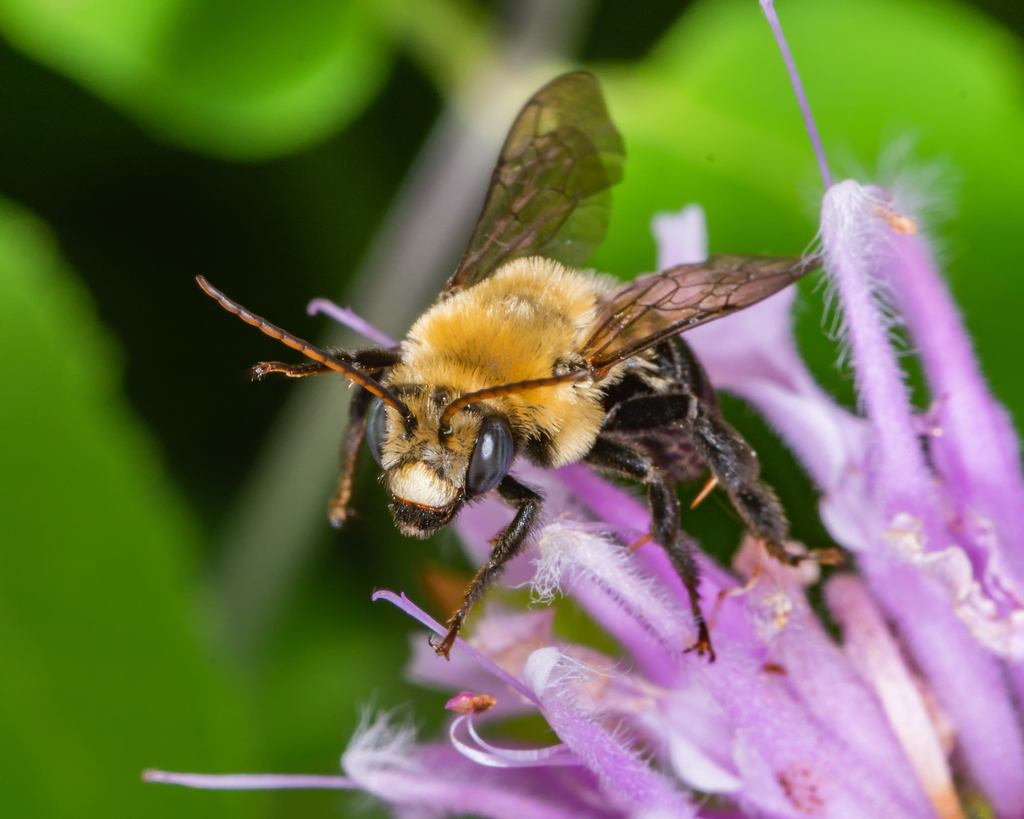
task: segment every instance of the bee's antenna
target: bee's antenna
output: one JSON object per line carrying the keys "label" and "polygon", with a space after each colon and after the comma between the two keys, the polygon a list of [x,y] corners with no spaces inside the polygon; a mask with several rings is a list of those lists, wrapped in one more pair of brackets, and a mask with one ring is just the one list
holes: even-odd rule
{"label": "bee's antenna", "polygon": [[464,395],[454,401],[447,406],[441,416],[439,426],[442,431],[446,430],[451,419],[458,411],[471,404],[490,399],[518,393],[537,388],[578,381],[591,377],[591,373],[586,370],[581,370],[562,375],[522,381],[481,390]]}
{"label": "bee's antenna", "polygon": [[214,287],[203,276],[197,276],[196,281],[206,294],[218,302],[222,307],[269,336],[338,372],[362,387],[407,418],[409,414],[408,408],[397,396],[394,392],[331,353],[314,346],[274,325],[230,299]]}

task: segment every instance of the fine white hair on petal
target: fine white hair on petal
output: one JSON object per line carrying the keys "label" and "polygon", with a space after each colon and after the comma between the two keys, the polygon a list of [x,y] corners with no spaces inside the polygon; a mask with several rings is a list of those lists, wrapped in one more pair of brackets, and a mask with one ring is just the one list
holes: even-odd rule
{"label": "fine white hair on petal", "polygon": [[[540,698],[566,692],[571,686],[576,708],[582,707],[581,694],[585,694],[585,687],[573,686],[574,683],[587,683],[608,673],[608,668],[599,668],[587,662],[578,660],[559,647],[551,646],[533,651],[523,668],[523,679]],[[593,705],[594,697],[587,698]]]}
{"label": "fine white hair on petal", "polygon": [[870,190],[851,179],[834,185],[825,195],[822,210],[821,233],[826,252],[826,268],[835,275],[848,320],[852,355],[856,368],[857,391],[877,436],[876,465],[877,490],[891,511],[902,505],[909,511],[930,509],[928,524],[932,526],[936,500],[936,488],[920,447],[903,373],[898,364],[886,334],[885,321],[877,307],[877,280],[880,271],[894,253],[893,242],[897,232],[887,219],[888,205],[880,189]]}
{"label": "fine white hair on petal", "polygon": [[585,541],[595,535],[588,533],[581,527],[559,523],[544,528],[538,538],[539,556],[534,562],[535,571],[531,586],[532,599],[536,602],[550,605],[557,596],[564,591],[562,587],[563,582],[571,582],[574,573],[580,570],[580,557],[578,553],[581,548],[585,548]]}
{"label": "fine white hair on petal", "polygon": [[[597,588],[615,609],[614,615],[621,617],[624,610],[642,628],[672,654],[689,644],[693,629],[692,617],[682,609],[676,599],[651,576],[640,569],[629,551],[586,526],[571,522],[556,522],[543,530],[538,540],[539,557],[532,586],[534,599],[546,602],[552,600],[557,592],[580,583],[587,583]],[[591,608],[598,603],[591,601]]]}
{"label": "fine white hair on petal", "polygon": [[343,769],[357,781],[376,771],[385,770],[416,770],[420,767],[414,755],[416,735],[415,727],[407,722],[397,724],[393,712],[381,712],[375,715],[368,709],[363,712],[358,726],[341,760]]}
{"label": "fine white hair on petal", "polygon": [[891,342],[901,346],[904,340],[894,332],[902,324],[891,285],[883,271],[884,263],[894,246],[894,233],[882,215],[890,210],[890,196],[884,189],[876,186],[863,186],[851,178],[834,185],[826,194],[822,211],[822,219],[819,237],[825,258],[826,284],[823,325],[827,326],[829,336],[839,344],[838,366],[845,367],[851,352],[849,332],[842,300],[838,296],[837,270],[843,257],[853,262],[865,277],[870,288],[878,319]]}
{"label": "fine white hair on petal", "polygon": [[548,722],[568,749],[597,776],[611,808],[622,810],[630,816],[671,816],[683,819],[694,816],[695,812],[688,798],[664,775],[652,769],[646,760],[637,752],[635,738],[623,722],[611,729],[603,718],[607,712],[582,698],[579,682],[594,676],[595,669],[568,657],[559,648],[550,647],[536,650],[524,666],[523,678],[543,702]]}
{"label": "fine white hair on petal", "polygon": [[552,677],[556,667],[562,658],[562,652],[556,647],[552,646],[533,651],[523,668],[523,678],[526,684],[542,699],[552,682]]}
{"label": "fine white hair on petal", "polygon": [[[915,155],[918,142],[917,134],[905,133],[888,144],[879,157],[876,178],[891,193],[894,209],[900,214],[912,214],[917,228],[923,231],[937,224],[953,218],[956,214],[956,199],[963,178],[954,163],[947,157],[934,157],[923,159]],[[929,245],[934,247],[934,237],[929,235]]]}

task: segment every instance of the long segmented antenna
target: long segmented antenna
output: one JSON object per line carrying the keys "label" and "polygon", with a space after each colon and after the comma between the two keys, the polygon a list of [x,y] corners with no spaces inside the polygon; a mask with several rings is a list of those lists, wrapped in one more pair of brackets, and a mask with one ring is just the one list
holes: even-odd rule
{"label": "long segmented antenna", "polygon": [[197,276],[196,281],[206,294],[218,302],[224,309],[273,338],[336,371],[363,387],[405,417],[409,417],[409,410],[394,392],[350,365],[342,361],[332,354],[314,346],[274,325],[235,302],[214,287],[202,276]]}
{"label": "long segmented antenna", "polygon": [[441,415],[439,426],[443,433],[446,430],[451,419],[458,411],[471,404],[490,399],[518,393],[533,389],[578,381],[591,377],[591,372],[584,370],[563,375],[523,381],[489,388],[466,394],[449,404]]}

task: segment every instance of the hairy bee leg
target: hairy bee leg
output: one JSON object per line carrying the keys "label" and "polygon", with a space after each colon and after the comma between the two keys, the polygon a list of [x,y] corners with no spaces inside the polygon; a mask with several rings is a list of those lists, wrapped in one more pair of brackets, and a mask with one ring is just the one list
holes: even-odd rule
{"label": "hairy bee leg", "polygon": [[783,544],[789,535],[789,524],[781,505],[773,490],[759,478],[760,466],[756,454],[744,438],[713,409],[691,394],[663,394],[631,398],[620,403],[610,412],[605,426],[606,430],[627,434],[647,431],[657,427],[674,426],[691,441],[700,456],[725,490],[748,531],[763,542],[771,555],[782,563],[795,565],[805,558],[788,553]]}
{"label": "hairy bee leg", "polygon": [[431,638],[431,645],[439,656],[447,657],[468,613],[485,592],[489,585],[501,575],[507,562],[519,555],[529,542],[532,531],[538,519],[543,500],[541,495],[510,476],[506,476],[497,487],[498,494],[506,504],[517,508],[517,512],[511,523],[498,535],[487,562],[477,573],[467,590],[462,604],[448,622],[448,632],[441,642],[436,644]]}
{"label": "hairy bee leg", "polygon": [[348,506],[352,493],[352,487],[360,449],[365,436],[367,413],[374,396],[362,387],[356,386],[350,403],[349,424],[344,437],[340,454],[340,468],[338,488],[328,503],[328,512],[330,523],[335,528],[341,528],[347,520],[350,514]]}
{"label": "hairy bee leg", "polygon": [[781,504],[773,489],[759,477],[760,464],[754,451],[742,436],[716,413],[701,412],[690,430],[691,440],[727,493],[749,532],[763,542],[770,555],[783,564],[798,565],[803,558],[786,551],[784,543],[789,537],[789,522]]}
{"label": "hairy bee leg", "polygon": [[294,365],[277,362],[261,362],[249,369],[249,373],[252,378],[260,379],[269,374],[277,373],[294,378],[324,374],[334,371],[324,364],[317,362],[312,362]]}
{"label": "hairy bee leg", "polygon": [[647,485],[652,519],[650,533],[655,542],[664,548],[687,590],[693,616],[698,629],[698,641],[691,649],[702,655],[706,650],[712,662],[715,658],[707,625],[700,606],[699,583],[699,570],[688,538],[683,535],[680,525],[680,504],[673,485],[668,484],[653,462],[642,453],[621,442],[599,437],[591,451],[585,458],[585,462],[602,471],[636,480]]}
{"label": "hairy bee leg", "polygon": [[339,351],[335,353],[336,356],[352,364],[362,370],[373,371],[379,371],[398,364],[401,360],[400,348],[367,347],[349,351]]}

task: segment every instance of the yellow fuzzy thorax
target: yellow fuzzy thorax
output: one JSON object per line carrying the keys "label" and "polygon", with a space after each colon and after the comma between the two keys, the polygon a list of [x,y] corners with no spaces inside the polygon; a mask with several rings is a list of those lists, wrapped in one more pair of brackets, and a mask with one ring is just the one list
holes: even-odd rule
{"label": "yellow fuzzy thorax", "polygon": [[[386,382],[397,387],[418,385],[448,390],[452,398],[487,388],[549,376],[581,366],[576,353],[590,337],[600,301],[608,287],[596,276],[569,269],[549,259],[533,257],[512,261],[485,280],[433,306],[418,319],[401,345],[402,362],[391,369]],[[601,401],[604,388],[614,377],[597,385],[588,381],[539,388],[484,402],[507,418],[517,436],[523,439],[542,435],[551,440],[551,467],[581,459],[592,447],[604,416]]]}

